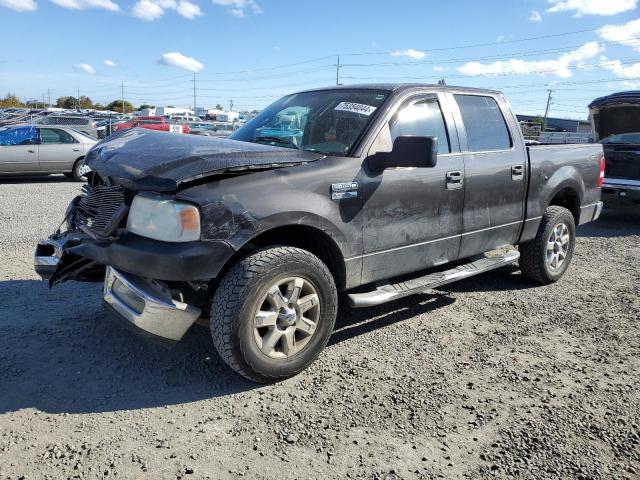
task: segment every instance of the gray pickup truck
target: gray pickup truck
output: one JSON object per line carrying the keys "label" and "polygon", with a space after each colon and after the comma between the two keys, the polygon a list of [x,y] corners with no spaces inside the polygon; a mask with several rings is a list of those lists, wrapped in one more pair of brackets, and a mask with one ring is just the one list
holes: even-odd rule
{"label": "gray pickup truck", "polygon": [[500,92],[443,86],[382,84],[330,88],[295,93],[278,100],[227,139],[175,135],[140,129],[123,131],[96,145],[85,159],[92,171],[81,195],[72,201],[66,215],[66,227],[40,243],[35,250],[35,270],[52,285],[69,280],[104,282],[104,302],[115,317],[142,333],[167,342],[178,342],[195,322],[208,321],[216,350],[228,365],[243,376],[263,383],[293,376],[314,361],[328,341],[336,319],[339,291],[354,308],[378,305],[517,262],[524,276],[544,285],[557,281],[566,271],[574,254],[576,225],[598,219],[603,206],[600,200],[604,166],[602,145],[525,146],[515,115]]}

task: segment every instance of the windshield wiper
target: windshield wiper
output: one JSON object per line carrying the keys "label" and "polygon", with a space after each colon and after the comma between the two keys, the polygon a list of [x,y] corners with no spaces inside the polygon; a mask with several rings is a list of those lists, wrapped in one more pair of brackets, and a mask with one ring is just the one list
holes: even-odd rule
{"label": "windshield wiper", "polygon": [[302,148],[296,144],[293,140],[282,137],[272,136],[258,136],[253,138],[250,142],[254,143],[263,141],[268,142],[290,145],[297,149],[302,150]]}

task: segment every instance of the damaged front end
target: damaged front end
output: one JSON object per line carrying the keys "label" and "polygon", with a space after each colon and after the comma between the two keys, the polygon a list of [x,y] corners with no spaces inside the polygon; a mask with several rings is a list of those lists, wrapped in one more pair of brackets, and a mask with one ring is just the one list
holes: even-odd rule
{"label": "damaged front end", "polygon": [[83,185],[81,194],[72,201],[66,213],[63,223],[58,231],[45,240],[38,243],[34,252],[34,270],[45,280],[49,280],[50,286],[69,280],[97,282],[104,278],[105,266],[98,263],[79,254],[77,249],[88,243],[109,243],[124,233],[122,226],[130,204],[124,188],[106,183],[96,175],[90,174],[89,183]]}
{"label": "damaged front end", "polygon": [[[91,173],[88,184],[83,186],[81,195],[75,198],[68,208],[63,224],[59,230],[49,238],[38,243],[34,253],[35,270],[51,287],[70,280],[88,282],[103,282],[103,301],[113,316],[142,335],[169,344],[179,341],[202,314],[202,309],[192,303],[202,305],[206,286],[205,282],[164,282],[125,272],[111,266],[110,253],[126,247],[126,218],[134,194],[119,186],[110,184],[96,174]],[[141,256],[130,250],[128,259],[121,255],[122,266],[136,267],[130,259]],[[142,263],[155,263],[143,258]]]}

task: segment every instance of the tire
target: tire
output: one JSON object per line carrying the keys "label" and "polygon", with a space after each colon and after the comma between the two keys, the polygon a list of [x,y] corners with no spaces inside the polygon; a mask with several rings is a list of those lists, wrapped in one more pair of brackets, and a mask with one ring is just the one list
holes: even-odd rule
{"label": "tire", "polygon": [[81,169],[84,164],[84,158],[80,158],[75,162],[70,176],[76,180],[77,181],[81,182],[86,181],[86,177],[81,174],[79,170]]}
{"label": "tire", "polygon": [[327,343],[333,330],[337,312],[337,293],[334,279],[326,266],[319,258],[307,251],[291,247],[270,247],[253,253],[238,261],[223,277],[212,299],[210,311],[211,332],[214,345],[223,361],[239,374],[255,382],[267,383],[285,379],[295,375],[313,363]]}
{"label": "tire", "polygon": [[545,211],[535,239],[519,246],[520,255],[519,264],[522,275],[540,284],[546,285],[557,282],[564,274],[570,265],[575,248],[576,230],[574,218],[570,211],[563,207],[557,206],[549,206]]}

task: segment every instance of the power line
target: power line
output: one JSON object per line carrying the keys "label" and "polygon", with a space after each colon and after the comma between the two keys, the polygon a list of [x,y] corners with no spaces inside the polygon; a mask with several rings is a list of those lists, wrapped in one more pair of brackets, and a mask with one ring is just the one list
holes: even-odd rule
{"label": "power line", "polygon": [[[433,48],[418,49],[419,51],[427,53],[428,52],[444,51],[492,46],[509,44],[532,41],[580,34],[585,33],[591,33],[600,29],[598,28],[594,29],[588,29],[572,31],[533,37],[524,38],[509,40],[489,42],[473,44],[461,45]],[[385,52],[367,52],[343,53],[344,56],[382,55],[390,55],[397,51],[387,51]]]}

